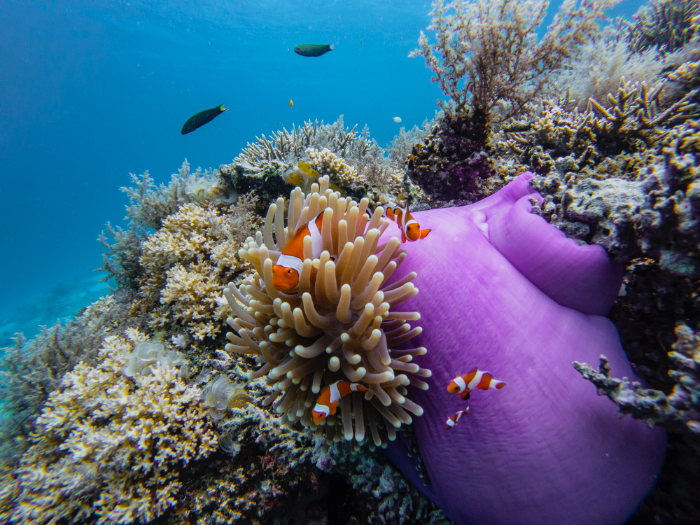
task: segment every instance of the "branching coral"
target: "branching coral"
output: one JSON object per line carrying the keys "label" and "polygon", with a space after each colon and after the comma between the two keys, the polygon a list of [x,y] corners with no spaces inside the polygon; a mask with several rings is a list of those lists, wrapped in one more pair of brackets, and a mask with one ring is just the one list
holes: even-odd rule
{"label": "branching coral", "polygon": [[152,366],[149,373],[128,378],[123,374],[132,346],[146,343],[145,337],[135,331],[129,331],[130,341],[116,336],[109,336],[100,350],[100,362],[95,368],[82,363],[64,377],[60,390],[53,393],[38,420],[32,446],[25,454],[13,480],[7,480],[0,495],[3,505],[3,519],[17,523],[40,524],[62,520],[77,522],[95,519],[97,523],[126,523],[151,520],[174,504],[182,484],[181,474],[191,463],[208,455],[217,448],[217,437],[206,417],[206,410],[199,404],[200,389],[185,384],[178,376],[177,369],[162,361]]}
{"label": "branching coral", "polygon": [[606,10],[615,4],[615,0],[584,0],[577,9],[576,1],[566,0],[544,37],[538,41],[537,30],[545,18],[549,4],[547,0],[524,1],[504,0],[493,2],[486,0],[458,0],[445,5],[443,0],[433,2],[432,22],[428,29],[437,31],[437,43],[431,44],[425,34],[421,32],[418,49],[408,56],[423,56],[434,75],[431,81],[439,83],[444,94],[449,97],[453,107],[438,101],[443,109],[461,114],[470,113],[488,118],[499,103],[509,107],[493,120],[501,121],[522,113],[527,105],[544,95],[551,86],[551,74],[563,68],[567,62],[580,53],[581,45],[591,40],[598,32],[597,21],[602,19]]}
{"label": "branching coral", "polygon": [[619,38],[616,33],[597,40],[583,47],[581,54],[576,60],[571,62],[566,69],[559,73],[555,82],[560,91],[568,90],[572,101],[581,110],[585,110],[590,98],[600,101],[608,101],[608,94],[616,93],[623,80],[629,85],[643,82],[649,86],[655,86],[662,78],[662,73],[667,65],[657,49],[651,48],[641,52],[632,52],[625,41]]}
{"label": "branching coral", "polygon": [[212,321],[212,315],[223,314],[218,299],[220,287],[243,265],[235,257],[236,251],[257,221],[251,218],[251,211],[256,199],[243,195],[237,204],[224,211],[211,207],[204,208],[192,203],[184,205],[175,213],[164,219],[162,227],[143,243],[140,264],[143,269],[139,308],[147,310],[151,318],[148,324],[158,329],[176,324],[184,327],[198,340],[215,336],[219,331],[219,324]]}
{"label": "branching coral", "polygon": [[700,338],[688,326],[681,324],[675,329],[677,339],[668,355],[676,368],[669,371],[669,376],[676,382],[672,394],[668,395],[661,391],[643,388],[639,382],[631,382],[624,376],[622,380],[610,378],[610,365],[606,357],[601,355],[598,372],[589,365],[574,361],[574,368],[597,387],[598,395],[605,395],[619,406],[621,414],[631,414],[634,418],[641,419],[651,427],[658,424],[679,431],[689,431],[700,436]]}
{"label": "branching coral", "polygon": [[147,237],[147,230],[160,228],[164,219],[178,210],[180,206],[189,203],[196,203],[203,206],[209,206],[232,203],[238,199],[238,195],[220,178],[218,173],[208,169],[203,173],[200,167],[192,174],[189,164],[186,159],[178,173],[172,175],[170,183],[166,186],[162,183],[158,188],[147,170],[142,176],[130,175],[135,187],[121,187],[122,191],[130,198],[126,219],[130,222],[127,230],[107,224],[107,231],[116,241],[111,245],[103,231],[97,239],[107,250],[103,256],[104,265],[101,269],[107,271],[117,282],[119,286],[135,288],[142,269],[137,262],[141,255],[142,243]]}
{"label": "branching coral", "polygon": [[[315,170],[321,175],[330,175],[334,184],[338,186],[340,191],[358,200],[368,196],[373,204],[383,201],[381,196],[397,189],[395,170],[392,170],[383,150],[370,136],[367,125],[359,134],[354,128],[346,129],[342,116],[334,124],[307,122],[289,132],[284,129],[274,133],[269,139],[263,136],[254,144],[249,144],[232,164],[220,166],[222,175],[237,192],[244,193],[253,190],[260,199],[258,211],[264,215],[269,205],[280,195],[290,191],[301,182],[297,168],[305,162],[309,164],[314,163],[309,153],[326,151],[348,167],[338,179],[337,170],[330,166],[328,171]],[[368,182],[375,186],[371,193]],[[291,172],[296,172],[290,177]]]}
{"label": "branching coral", "polygon": [[[386,442],[380,429],[383,425],[390,440],[395,438],[395,429],[413,420],[408,412],[421,416],[423,410],[407,398],[406,385],[428,388],[418,377],[430,377],[430,372],[411,362],[414,356],[425,354],[425,348],[398,350],[393,348],[419,334],[420,328],[411,328],[407,321],[419,320],[417,312],[396,312],[395,307],[419,292],[411,282],[415,273],[391,285],[385,284],[406,256],[397,237],[378,246],[379,235],[389,224],[380,206],[369,219],[366,200],[357,203],[328,189],[329,179],[324,176],[307,197],[297,187],[289,200],[287,229],[284,224],[284,199],[270,206],[263,231],[250,238],[240,252],[241,258],[252,263],[257,272],[240,286],[230,285],[223,291],[234,313],[227,321],[236,333],[228,333],[227,351],[254,355],[261,366],[250,378],[266,376],[273,391],[264,401],[264,405],[272,404],[288,423],[298,421],[330,440],[343,438],[363,443],[366,427],[370,430],[372,447]],[[272,268],[281,251],[297,229],[319,213],[323,213],[323,253],[318,261],[308,258],[311,251],[310,237],[304,245],[305,257],[297,295],[278,292],[272,285]],[[311,415],[316,396],[322,387],[339,381],[362,382],[370,390],[363,396],[359,391],[341,400],[339,415],[326,418],[321,426],[314,424]]]}
{"label": "branching coral", "polygon": [[126,291],[120,291],[96,301],[83,310],[75,319],[63,326],[59,323],[49,329],[43,328],[41,334],[27,344],[21,333],[16,336],[16,347],[4,349],[0,371],[0,391],[3,400],[2,421],[0,428],[0,441],[2,448],[0,459],[3,463],[15,463],[28,446],[27,439],[33,430],[35,419],[50,393],[57,389],[63,376],[81,362],[91,365],[95,363],[101,340],[118,329],[122,330],[136,322],[128,317],[130,294]]}
{"label": "branching coral", "polygon": [[632,48],[637,51],[642,51],[654,47],[664,52],[670,53],[690,42],[700,31],[700,4],[694,0],[652,0],[649,4],[642,7],[634,17],[632,22],[623,21],[622,24],[627,32],[626,38]]}
{"label": "branching coral", "polygon": [[342,114],[334,124],[327,124],[308,121],[297,128],[293,126],[290,133],[285,129],[272,133],[270,140],[263,135],[252,144],[248,143],[245,149],[234,160],[234,164],[247,171],[254,173],[260,173],[270,162],[277,161],[288,166],[298,159],[302,158],[307,148],[326,149],[342,157],[361,157],[372,147],[373,143],[369,138],[369,132],[367,128],[358,136],[357,125],[350,129],[345,128]]}

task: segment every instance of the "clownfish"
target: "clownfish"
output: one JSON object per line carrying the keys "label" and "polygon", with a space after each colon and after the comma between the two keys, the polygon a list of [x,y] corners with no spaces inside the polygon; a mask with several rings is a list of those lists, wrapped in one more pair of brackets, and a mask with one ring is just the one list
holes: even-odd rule
{"label": "clownfish", "polygon": [[499,390],[506,386],[505,382],[495,380],[491,374],[487,372],[481,371],[475,368],[467,374],[458,376],[451,381],[447,388],[448,392],[454,394],[460,394],[463,399],[468,399],[472,389],[477,388],[482,390],[486,390],[490,388]]}
{"label": "clownfish", "polygon": [[410,241],[412,242],[424,238],[430,233],[430,229],[421,230],[419,224],[412,216],[408,208],[408,203],[403,209],[399,208],[392,202],[386,209],[386,216],[395,221],[402,231],[402,242]]}
{"label": "clownfish", "polygon": [[350,383],[346,381],[337,381],[337,382],[324,387],[321,392],[313,409],[312,414],[314,423],[318,425],[330,415],[334,415],[341,399],[352,392],[364,392],[369,389],[358,383]]}
{"label": "clownfish", "polygon": [[455,426],[461,417],[469,412],[470,407],[467,407],[466,409],[459,411],[453,415],[448,418],[445,423],[445,429],[448,430]]}
{"label": "clownfish", "polygon": [[322,212],[295,232],[292,238],[286,245],[273,268],[273,285],[277,290],[288,293],[294,290],[298,286],[304,258],[303,250],[304,238],[310,235],[312,243],[312,257],[316,258],[320,257],[322,250],[322,241],[321,230],[323,218],[323,212]]}

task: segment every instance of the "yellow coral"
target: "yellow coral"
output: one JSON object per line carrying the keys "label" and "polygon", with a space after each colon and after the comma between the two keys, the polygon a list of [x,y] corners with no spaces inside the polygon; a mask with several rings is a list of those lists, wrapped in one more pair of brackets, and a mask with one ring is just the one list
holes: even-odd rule
{"label": "yellow coral", "polygon": [[342,159],[329,150],[324,148],[321,152],[314,148],[307,148],[306,153],[310,159],[309,165],[319,173],[329,176],[330,183],[342,187],[348,187],[366,182],[366,178],[358,173],[357,169],[349,165]]}
{"label": "yellow coral", "polygon": [[217,448],[217,436],[206,416],[206,408],[199,403],[201,392],[197,387],[186,385],[178,376],[177,369],[162,362],[156,363],[149,374],[128,378],[122,373],[133,345],[147,341],[143,334],[130,330],[130,341],[114,336],[107,337],[100,351],[100,364],[95,368],[81,363],[65,376],[58,391],[53,392],[37,423],[36,431],[32,436],[33,445],[24,455],[13,483],[6,485],[0,496],[4,507],[0,519],[30,524],[54,523],[63,520],[73,523],[96,519],[96,523],[130,523],[137,520],[144,522],[154,519],[175,503],[180,488],[179,469],[192,461],[205,457]]}
{"label": "yellow coral", "polygon": [[155,329],[163,329],[175,321],[184,327],[197,339],[214,338],[219,330],[219,325],[210,319],[217,313],[219,291],[229,275],[239,269],[243,264],[234,257],[239,246],[238,230],[245,230],[245,218],[235,214],[236,207],[230,207],[228,215],[213,207],[205,208],[193,203],[184,205],[174,214],[167,217],[163,222],[163,226],[144,243],[140,262],[146,274],[142,281],[141,294],[150,301],[146,309],[150,317],[149,326]]}

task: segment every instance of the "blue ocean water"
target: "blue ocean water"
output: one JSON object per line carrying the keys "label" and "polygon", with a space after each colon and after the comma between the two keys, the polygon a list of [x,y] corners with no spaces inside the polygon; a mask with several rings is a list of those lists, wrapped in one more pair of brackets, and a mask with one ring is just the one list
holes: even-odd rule
{"label": "blue ocean water", "polygon": [[[306,1],[274,0],[238,1],[64,1],[0,0],[0,222],[0,348],[16,330],[32,335],[40,325],[71,317],[80,309],[109,290],[93,270],[101,265],[102,246],[95,240],[107,221],[120,225],[127,199],[118,189],[130,184],[129,174],[149,171],[158,183],[167,181],[187,158],[193,167],[214,168],[229,162],[256,136],[311,119],[333,122],[342,114],[347,125],[369,126],[372,135],[383,147],[399,132],[434,116],[439,91],[422,59],[406,57],[416,47],[420,30],[429,24],[430,2],[405,0]],[[231,110],[192,134],[181,136],[180,127],[193,113],[225,102]],[[337,50],[318,58],[304,58],[292,52],[295,44],[335,42]],[[613,16],[631,15],[642,3],[628,0],[613,11]],[[391,119],[397,115],[404,121],[399,125]]]}

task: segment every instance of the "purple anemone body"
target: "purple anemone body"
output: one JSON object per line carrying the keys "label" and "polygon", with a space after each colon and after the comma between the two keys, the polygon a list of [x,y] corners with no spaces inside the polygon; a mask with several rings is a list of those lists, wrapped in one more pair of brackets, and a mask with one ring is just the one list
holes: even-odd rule
{"label": "purple anemone body", "polygon": [[[629,365],[614,325],[605,318],[619,291],[623,268],[609,260],[602,247],[578,245],[542,218],[531,214],[530,197],[540,198],[527,183],[532,174],[524,174],[490,197],[470,206],[432,210],[413,214],[422,227],[433,230],[424,240],[404,244],[409,256],[392,278],[397,280],[413,270],[419,274],[414,282],[421,292],[399,309],[420,311],[423,333],[410,341],[410,347],[425,346],[429,353],[415,360],[433,371],[428,392],[411,387],[411,398],[424,408],[425,415],[414,418],[415,433],[431,485],[424,488],[400,438],[385,451],[398,467],[457,524],[609,524],[625,522],[652,487],[663,463],[666,440],[664,429],[649,429],[642,421],[617,417],[617,407],[606,398],[597,396],[594,387],[571,366],[575,360],[596,364],[601,353],[609,358],[614,376],[639,380]],[[501,390],[473,391],[468,402],[446,391],[450,380],[476,367],[489,372],[508,385]],[[445,419],[469,405],[471,410],[451,430],[445,430]],[[399,232],[392,224],[385,236]]]}

